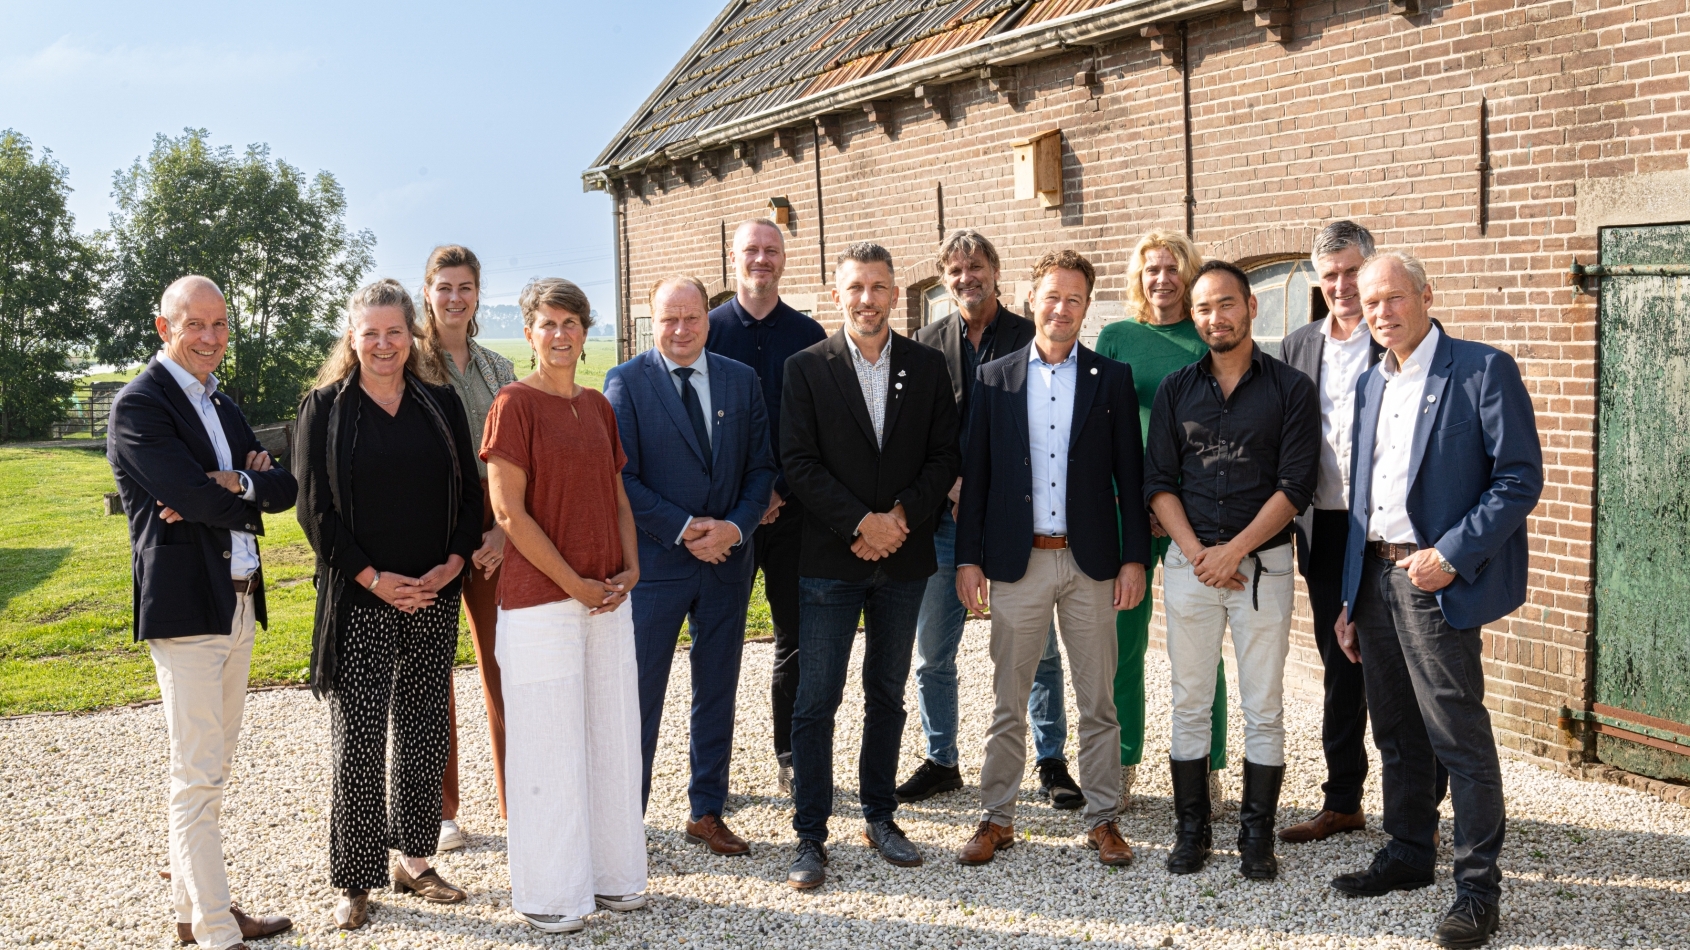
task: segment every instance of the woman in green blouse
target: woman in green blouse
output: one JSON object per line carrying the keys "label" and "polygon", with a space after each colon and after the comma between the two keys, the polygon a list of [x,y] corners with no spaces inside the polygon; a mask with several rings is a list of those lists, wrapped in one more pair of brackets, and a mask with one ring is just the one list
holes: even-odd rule
{"label": "woman in green blouse", "polygon": [[[1096,343],[1098,354],[1130,365],[1140,408],[1141,431],[1148,436],[1150,415],[1156,391],[1167,375],[1205,356],[1208,350],[1189,315],[1189,288],[1203,262],[1200,254],[1188,238],[1176,232],[1152,231],[1141,238],[1132,255],[1128,271],[1128,309],[1133,318],[1106,325]],[[1153,609],[1153,599],[1147,595],[1135,609],[1117,612],[1118,664],[1113,693],[1121,729],[1122,788],[1120,807],[1126,809],[1143,751],[1145,727],[1144,661]],[[1217,671],[1210,759],[1211,802],[1221,801],[1218,772],[1226,767],[1226,684],[1223,664]],[[1152,572],[1169,547],[1169,539],[1152,514]]]}
{"label": "woman in green blouse", "polygon": [[[439,374],[449,382],[463,403],[473,444],[479,452],[487,415],[500,388],[516,381],[512,361],[476,343],[480,269],[479,260],[467,247],[446,244],[431,251],[424,274],[422,350]],[[477,458],[483,496],[482,544],[474,555],[465,578],[463,601],[480,672],[489,723],[500,814],[505,817],[503,704],[500,674],[495,655],[498,574],[505,546],[505,533],[494,523],[485,462]],[[465,839],[455,820],[459,802],[455,698],[448,696],[451,712],[450,754],[444,785],[440,850],[462,847]]]}

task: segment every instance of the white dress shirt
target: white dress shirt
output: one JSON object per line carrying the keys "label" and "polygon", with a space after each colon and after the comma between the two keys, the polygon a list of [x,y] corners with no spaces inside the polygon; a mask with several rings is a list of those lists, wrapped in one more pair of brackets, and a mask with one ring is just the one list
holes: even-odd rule
{"label": "white dress shirt", "polygon": [[1434,408],[1423,403],[1429,365],[1442,334],[1434,325],[1408,359],[1399,366],[1394,353],[1387,353],[1379,367],[1385,381],[1373,452],[1371,500],[1374,509],[1369,513],[1367,539],[1392,543],[1418,543],[1406,509],[1406,500],[1412,474],[1409,470],[1417,421],[1423,410]]}
{"label": "white dress shirt", "polygon": [[1027,390],[1032,479],[1033,528],[1035,535],[1063,536],[1067,534],[1066,509],[1066,471],[1077,380],[1077,344],[1060,364],[1052,365],[1043,361],[1034,343],[1028,350],[1029,364]]}
{"label": "white dress shirt", "polygon": [[1313,498],[1315,509],[1345,511],[1349,506],[1349,484],[1356,383],[1370,366],[1371,336],[1365,323],[1358,324],[1346,340],[1339,341],[1331,334],[1336,319],[1329,314],[1322,329],[1323,339],[1319,394],[1323,439],[1320,452],[1317,486]]}
{"label": "white dress shirt", "polygon": [[884,427],[885,409],[890,387],[890,357],[891,342],[890,334],[882,348],[877,362],[869,362],[862,353],[851,334],[847,331],[846,338],[853,360],[853,365],[872,423],[878,447],[884,445]]}
{"label": "white dress shirt", "polygon": [[[205,385],[161,351],[157,357],[183,390],[198,416],[214,449],[219,470],[234,470],[231,449],[216,408],[218,397],[216,376],[208,374],[208,381]],[[254,573],[260,566],[255,538],[251,533],[231,530],[231,578],[244,578]],[[255,500],[255,493],[250,479],[242,472],[236,470],[244,490],[241,497],[249,501]]]}

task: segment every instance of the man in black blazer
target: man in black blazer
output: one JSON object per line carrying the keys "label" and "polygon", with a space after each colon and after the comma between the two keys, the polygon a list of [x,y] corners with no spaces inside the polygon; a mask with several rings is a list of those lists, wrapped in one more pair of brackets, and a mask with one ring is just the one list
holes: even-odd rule
{"label": "man in black blazer", "polygon": [[292,508],[298,489],[292,474],[273,464],[239,410],[211,376],[226,352],[229,332],[226,304],[214,282],[190,275],[173,283],[164,293],[155,325],[165,345],[142,373],[119,392],[110,411],[107,453],[128,519],[132,548],[134,639],[147,642],[157,674],[170,741],[169,852],[178,935],[183,942],[218,948],[244,946],[243,941],[286,931],[292,924],[286,917],[248,917],[231,903],[217,818],[240,728],[256,625],[267,623],[256,539],[263,531],[262,515]]}
{"label": "man in black blazer", "polygon": [[[960,496],[960,476],[949,491],[950,504],[942,508],[934,538],[938,570],[929,578],[916,629],[915,672],[922,725],[927,747],[924,763],[896,791],[900,803],[920,801],[962,787],[957,745],[958,709],[956,657],[968,614],[955,594],[955,523],[952,510]],[[959,311],[917,330],[912,337],[944,354],[961,420],[967,421],[970,395],[978,367],[1007,354],[1025,352],[1035,334],[1033,322],[1010,311],[999,303],[1000,258],[993,244],[977,230],[965,229],[952,232],[939,247],[937,262],[941,280]],[[1053,624],[1029,695],[1028,714],[1033,730],[1041,793],[1058,809],[1079,808],[1084,797],[1068,771],[1064,753],[1067,729],[1061,657]]]}
{"label": "man in black blazer", "polygon": [[833,802],[833,733],[859,617],[865,630],[863,737],[859,757],[859,796],[867,823],[863,838],[894,866],[919,866],[922,858],[893,820],[898,752],[906,717],[903,701],[919,607],[935,564],[933,529],[958,471],[957,416],[949,375],[939,352],[890,332],[888,318],[897,292],[890,253],[876,244],[850,244],[837,260],[833,298],[844,314],[845,327],[833,336],[792,356],[785,366],[781,444],[783,472],[805,511],[800,563],[799,685],[792,726],[795,813],[793,823],[800,844],[787,883],[803,890],[825,882],[827,825]]}
{"label": "man in black blazer", "polygon": [[1134,855],[1117,828],[1120,730],[1112,694],[1117,660],[1116,611],[1134,608],[1145,594],[1145,567],[1150,561],[1150,532],[1142,494],[1143,450],[1137,399],[1129,366],[1099,356],[1078,342],[1096,277],[1091,263],[1071,250],[1046,254],[1035,266],[1031,299],[1037,332],[1031,346],[982,366],[972,397],[957,537],[957,595],[968,608],[982,615],[990,597],[995,706],[981,774],[982,820],[957,859],[964,865],[984,864],[1013,843],[1015,806],[1025,762],[1025,708],[1035,669],[1044,651],[1053,607],[1070,657],[1079,714],[1079,768],[1085,803],[1086,843],[1106,866],[1127,865]]}
{"label": "man in black blazer", "polygon": [[1367,706],[1361,665],[1351,662],[1339,647],[1334,628],[1342,606],[1342,581],[1348,529],[1349,483],[1356,384],[1384,353],[1364,323],[1358,287],[1359,271],[1376,246],[1369,230],[1345,219],[1325,226],[1316,236],[1311,257],[1329,313],[1325,318],[1294,329],[1282,342],[1281,359],[1314,381],[1320,404],[1321,441],[1317,485],[1310,507],[1294,521],[1298,565],[1308,588],[1316,645],[1324,666],[1324,705],[1322,737],[1327,769],[1322,810],[1308,820],[1279,830],[1279,839],[1292,843],[1322,840],[1334,834],[1366,828],[1361,799],[1368,768],[1365,746]]}

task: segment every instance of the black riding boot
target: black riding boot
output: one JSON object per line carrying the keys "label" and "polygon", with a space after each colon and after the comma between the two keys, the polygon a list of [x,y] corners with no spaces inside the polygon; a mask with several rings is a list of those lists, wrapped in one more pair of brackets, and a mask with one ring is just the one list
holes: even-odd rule
{"label": "black riding boot", "polygon": [[1211,853],[1212,841],[1208,779],[1208,761],[1206,757],[1183,761],[1170,759],[1177,824],[1175,845],[1166,862],[1167,870],[1174,874],[1190,874],[1201,870]]}
{"label": "black riding boot", "polygon": [[1277,876],[1278,865],[1274,850],[1274,823],[1285,770],[1283,766],[1274,767],[1256,764],[1245,759],[1243,794],[1239,812],[1240,828],[1238,838],[1241,875],[1250,879],[1271,880]]}

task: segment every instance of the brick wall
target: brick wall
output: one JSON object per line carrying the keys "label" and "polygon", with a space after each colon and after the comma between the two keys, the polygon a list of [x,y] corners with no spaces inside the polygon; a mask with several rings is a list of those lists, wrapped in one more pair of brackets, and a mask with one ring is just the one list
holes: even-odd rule
{"label": "brick wall", "polygon": [[[1422,0],[1418,16],[1391,15],[1384,0],[1297,0],[1291,43],[1276,44],[1241,11],[1190,23],[1196,239],[1210,256],[1244,261],[1305,252],[1320,222],[1344,216],[1365,223],[1386,246],[1411,248],[1426,261],[1436,289],[1435,313],[1453,334],[1495,345],[1516,356],[1534,398],[1545,455],[1546,488],[1530,526],[1534,556],[1528,605],[1485,631],[1489,702],[1504,745],[1529,756],[1567,762],[1580,750],[1556,729],[1558,709],[1584,695],[1592,597],[1596,307],[1563,284],[1572,258],[1593,259],[1596,236],[1577,232],[1577,192],[1583,179],[1687,169],[1690,142],[1690,0],[1621,3],[1610,0]],[[627,228],[626,278],[636,304],[658,276],[680,270],[723,290],[720,225],[763,214],[771,195],[791,201],[786,291],[819,294],[818,318],[835,327],[820,269],[818,224],[831,254],[851,240],[873,239],[892,250],[903,286],[929,279],[940,226],[975,227],[990,235],[1003,253],[1005,283],[1024,278],[1038,254],[1057,246],[1075,247],[1099,265],[1098,301],[1119,307],[1130,245],[1149,226],[1184,226],[1181,74],[1136,37],[1098,50],[1096,87],[1074,88],[1088,51],[1022,65],[1013,100],[972,79],[951,85],[948,122],[910,98],[899,101],[890,135],[858,112],[842,117],[842,142],[820,144],[821,216],[818,222],[816,136],[804,129],[794,150],[774,155],[768,137],[756,143],[756,161],[736,161],[619,196]],[[1014,199],[1010,142],[1053,126],[1062,128],[1065,200],[1057,210]],[[1291,673],[1305,690],[1319,679],[1306,606],[1300,602]],[[1479,228],[1479,101],[1489,102],[1488,229]],[[893,326],[907,327],[912,316],[901,306]]]}

